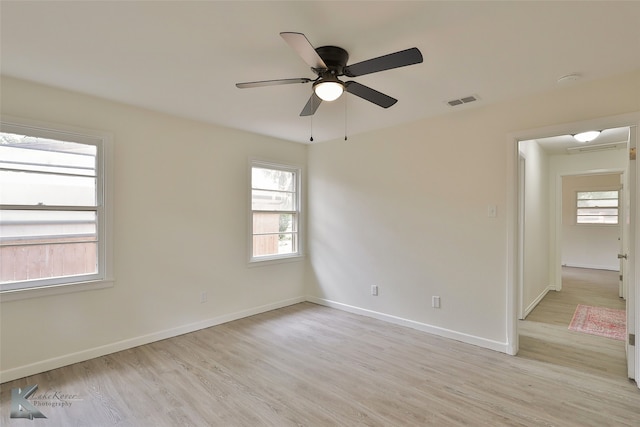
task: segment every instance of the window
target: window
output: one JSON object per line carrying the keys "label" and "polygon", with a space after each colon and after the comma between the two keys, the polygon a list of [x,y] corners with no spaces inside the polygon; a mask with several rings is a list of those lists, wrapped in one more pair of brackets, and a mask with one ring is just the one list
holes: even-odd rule
{"label": "window", "polygon": [[611,191],[577,191],[577,224],[618,224],[619,200],[619,193],[616,189]]}
{"label": "window", "polygon": [[300,170],[294,167],[257,162],[252,162],[251,169],[251,258],[251,262],[301,256],[299,231],[300,215]]}
{"label": "window", "polygon": [[17,124],[2,123],[0,134],[0,256],[2,260],[0,271],[0,293],[21,290],[93,282],[107,279],[107,256],[104,164],[106,137],[78,134]]}

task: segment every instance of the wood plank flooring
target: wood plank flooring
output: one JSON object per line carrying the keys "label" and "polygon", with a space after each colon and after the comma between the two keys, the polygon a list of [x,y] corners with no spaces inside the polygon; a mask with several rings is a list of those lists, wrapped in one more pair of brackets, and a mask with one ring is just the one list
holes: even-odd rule
{"label": "wood plank flooring", "polygon": [[567,330],[578,304],[620,309],[625,309],[625,301],[618,297],[618,272],[613,271],[563,267],[563,287],[561,292],[550,291],[524,321],[519,321],[520,343],[519,356],[538,360],[582,371],[586,373],[625,377],[627,372],[624,342],[612,339],[571,331]]}
{"label": "wood plank flooring", "polygon": [[[569,363],[556,364],[535,356],[541,350],[535,347],[515,357],[307,302],[284,308],[3,384],[0,391],[0,425],[6,426],[419,426],[637,426],[640,419],[640,390],[623,376],[605,369],[587,370]],[[29,384],[38,384],[36,396],[49,393],[40,402],[55,401],[54,393],[78,395],[67,407],[37,406],[48,419],[20,420],[9,418],[11,388],[24,387]]]}

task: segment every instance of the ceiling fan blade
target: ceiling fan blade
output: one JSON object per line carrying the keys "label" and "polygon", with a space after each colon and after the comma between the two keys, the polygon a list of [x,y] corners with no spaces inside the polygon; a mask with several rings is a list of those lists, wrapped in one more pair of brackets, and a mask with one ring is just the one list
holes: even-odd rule
{"label": "ceiling fan blade", "polygon": [[355,77],[396,68],[415,64],[423,62],[423,58],[421,52],[416,47],[382,56],[347,66],[344,70],[344,74],[349,77]]}
{"label": "ceiling fan blade", "polygon": [[389,108],[397,102],[397,99],[391,97],[375,90],[371,88],[361,84],[354,81],[350,81],[345,83],[346,91],[352,94],[371,102],[384,108]]}
{"label": "ceiling fan blade", "polygon": [[309,116],[314,114],[322,101],[317,95],[316,95],[314,91],[300,114],[300,116]]}
{"label": "ceiling fan blade", "polygon": [[293,78],[289,79],[285,79],[271,80],[251,82],[239,83],[236,84],[236,87],[241,88],[250,88],[268,86],[283,85],[287,84],[304,83],[308,83],[314,80],[306,78]]}
{"label": "ceiling fan blade", "polygon": [[328,68],[321,57],[318,54],[315,49],[308,40],[304,34],[293,32],[281,32],[280,35],[302,58],[311,68],[318,69],[326,69]]}

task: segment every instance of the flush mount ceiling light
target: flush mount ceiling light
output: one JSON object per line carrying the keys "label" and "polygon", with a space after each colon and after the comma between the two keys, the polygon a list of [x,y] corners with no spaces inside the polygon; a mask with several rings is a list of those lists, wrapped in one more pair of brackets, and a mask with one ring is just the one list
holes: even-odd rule
{"label": "flush mount ceiling light", "polygon": [[344,90],[343,83],[334,76],[328,76],[330,77],[325,77],[320,80],[313,85],[314,92],[318,97],[324,101],[333,101],[339,98],[342,94]]}
{"label": "flush mount ceiling light", "polygon": [[598,131],[585,131],[587,132],[583,132],[573,135],[575,139],[579,142],[584,143],[592,141],[597,138],[600,134],[602,132]]}

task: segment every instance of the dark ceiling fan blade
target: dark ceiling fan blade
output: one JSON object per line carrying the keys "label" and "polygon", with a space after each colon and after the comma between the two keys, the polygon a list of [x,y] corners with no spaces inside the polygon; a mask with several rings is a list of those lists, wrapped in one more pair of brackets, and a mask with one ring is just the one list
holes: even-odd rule
{"label": "dark ceiling fan blade", "polygon": [[304,34],[293,32],[281,32],[280,35],[302,58],[311,68],[318,69],[326,69],[328,68],[321,57],[318,54],[315,49],[308,40]]}
{"label": "dark ceiling fan blade", "polygon": [[305,78],[292,78],[290,79],[284,79],[272,80],[249,82],[241,83],[237,83],[235,87],[242,88],[250,88],[268,86],[283,85],[287,84],[304,83],[308,83],[314,80]]}
{"label": "dark ceiling fan blade", "polygon": [[397,99],[391,97],[375,90],[371,88],[361,84],[354,81],[350,81],[345,83],[346,91],[352,94],[371,102],[384,108],[389,108],[397,102]]}
{"label": "dark ceiling fan blade", "polygon": [[316,95],[314,91],[300,114],[300,116],[309,116],[314,114],[322,101],[317,95]]}
{"label": "dark ceiling fan blade", "polygon": [[423,62],[423,58],[421,52],[416,47],[382,56],[347,66],[344,70],[344,75],[351,77],[355,77],[396,68],[415,64]]}

